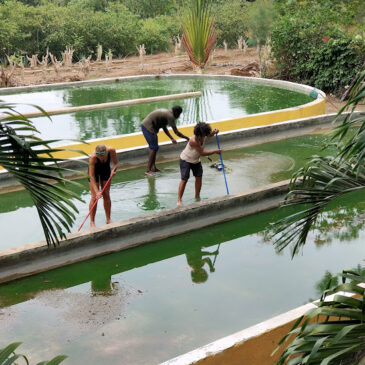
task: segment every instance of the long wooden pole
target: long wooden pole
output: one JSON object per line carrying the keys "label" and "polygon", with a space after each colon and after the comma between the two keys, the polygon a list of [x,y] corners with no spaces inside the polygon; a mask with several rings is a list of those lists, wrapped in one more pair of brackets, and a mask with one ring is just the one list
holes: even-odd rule
{"label": "long wooden pole", "polygon": [[[159,101],[172,100],[176,99],[191,98],[200,97],[203,93],[199,91],[197,92],[190,92],[186,93],[165,95],[153,97],[134,99],[117,101],[115,102],[102,103],[98,104],[85,105],[74,107],[70,107],[53,110],[47,110],[48,115],[64,114],[69,113],[80,111],[96,110],[101,109],[112,108],[121,106],[137,104],[148,103]],[[26,117],[35,117],[44,116],[44,113],[36,111],[38,112],[25,113],[21,114]],[[0,120],[8,116],[6,115],[0,115]]]}

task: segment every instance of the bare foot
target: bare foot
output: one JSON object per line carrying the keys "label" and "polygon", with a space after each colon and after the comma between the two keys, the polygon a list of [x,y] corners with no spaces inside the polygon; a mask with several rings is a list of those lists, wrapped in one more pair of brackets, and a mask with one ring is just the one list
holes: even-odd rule
{"label": "bare foot", "polygon": [[200,195],[199,197],[195,197],[196,202],[197,201],[201,201]]}
{"label": "bare foot", "polygon": [[156,167],[154,168],[150,171],[156,172],[160,172],[161,170]]}
{"label": "bare foot", "polygon": [[178,201],[177,204],[177,206],[182,206],[182,202],[180,201]]}
{"label": "bare foot", "polygon": [[107,221],[106,219],[106,224],[110,224],[114,222],[110,219],[108,219]]}
{"label": "bare foot", "polygon": [[90,220],[90,228],[95,228],[96,227],[95,222],[91,222]]}
{"label": "bare foot", "polygon": [[150,171],[145,171],[145,175],[152,177],[155,177],[156,176],[154,172]]}

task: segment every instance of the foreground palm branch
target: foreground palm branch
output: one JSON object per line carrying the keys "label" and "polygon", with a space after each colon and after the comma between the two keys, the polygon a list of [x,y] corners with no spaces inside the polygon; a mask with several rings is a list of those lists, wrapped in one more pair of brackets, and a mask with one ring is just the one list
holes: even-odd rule
{"label": "foreground palm branch", "polygon": [[[340,117],[341,113],[349,108],[351,112],[345,118],[342,124],[334,129],[332,140],[338,147],[338,155],[331,157],[313,157],[311,161],[293,176],[290,186],[290,191],[283,205],[287,206],[291,205],[302,206],[302,210],[277,222],[273,226],[277,238],[274,245],[280,251],[291,244],[293,257],[306,242],[310,230],[326,206],[334,200],[348,193],[365,188],[365,168],[364,164],[365,148],[365,115],[354,118],[352,113],[359,102],[365,99],[365,84],[361,84],[365,81],[365,70],[361,75],[353,94],[347,104],[340,110],[336,120]],[[350,129],[355,124],[361,125],[350,138],[348,133]]]}
{"label": "foreground palm branch", "polygon": [[[17,343],[12,343],[2,349],[0,349],[0,364],[3,365],[10,365],[14,364],[15,365],[19,364],[18,360],[23,359],[23,363],[29,364],[29,362],[26,356],[20,354],[16,354],[15,351],[21,344],[21,342],[15,342]],[[37,364],[38,365],[57,365],[67,358],[68,357],[64,355],[60,355],[48,361],[43,361]]]}
{"label": "foreground palm branch", "polygon": [[[342,275],[343,283],[333,289],[326,290],[319,302],[316,303],[317,308],[312,309],[308,313],[297,320],[292,329],[280,342],[277,350],[291,337],[295,337],[280,357],[278,365],[289,365],[302,364],[315,365],[340,364],[344,365],[357,364],[365,357],[365,288],[360,284],[365,282],[365,277],[353,272],[344,272]],[[334,297],[328,298],[329,294]]]}
{"label": "foreground palm branch", "polygon": [[65,149],[51,148],[49,144],[58,140],[50,140],[44,141],[37,137],[38,132],[30,120],[15,111],[15,104],[0,103],[0,110],[4,112],[3,116],[0,120],[0,164],[19,181],[30,194],[37,210],[48,245],[58,243],[60,239],[65,237],[64,229],[70,233],[75,216],[78,211],[71,199],[81,200],[78,195],[65,187],[66,180],[61,173],[69,170],[58,165],[63,159],[52,157],[54,153]]}
{"label": "foreground palm branch", "polygon": [[203,68],[207,62],[214,46],[216,42],[217,37],[215,29],[213,25],[214,20],[211,9],[211,0],[192,0],[189,7],[186,10],[182,20],[182,29],[183,33],[182,38],[182,42],[192,63],[197,67]]}

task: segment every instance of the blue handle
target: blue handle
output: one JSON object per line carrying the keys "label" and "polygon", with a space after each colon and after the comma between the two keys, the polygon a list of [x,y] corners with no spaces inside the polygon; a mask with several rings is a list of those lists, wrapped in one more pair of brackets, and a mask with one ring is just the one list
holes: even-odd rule
{"label": "blue handle", "polygon": [[[220,159],[222,167],[222,169],[224,177],[226,187],[227,195],[229,195],[229,191],[228,187],[227,182],[225,171],[222,155],[221,153],[220,155]],[[218,136],[216,133],[216,137],[217,145],[218,149],[222,149],[220,147]]]}

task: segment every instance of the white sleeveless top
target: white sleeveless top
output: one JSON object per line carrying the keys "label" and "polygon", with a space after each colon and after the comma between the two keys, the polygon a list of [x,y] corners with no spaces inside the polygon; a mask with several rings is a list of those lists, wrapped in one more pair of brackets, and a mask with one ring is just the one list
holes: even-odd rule
{"label": "white sleeveless top", "polygon": [[[200,154],[194,147],[190,146],[190,142],[188,142],[185,148],[180,155],[180,159],[181,159],[187,162],[195,164],[200,162]],[[204,149],[205,142],[206,138],[204,138],[203,144],[200,146]],[[195,135],[194,137],[191,138],[195,138]]]}

